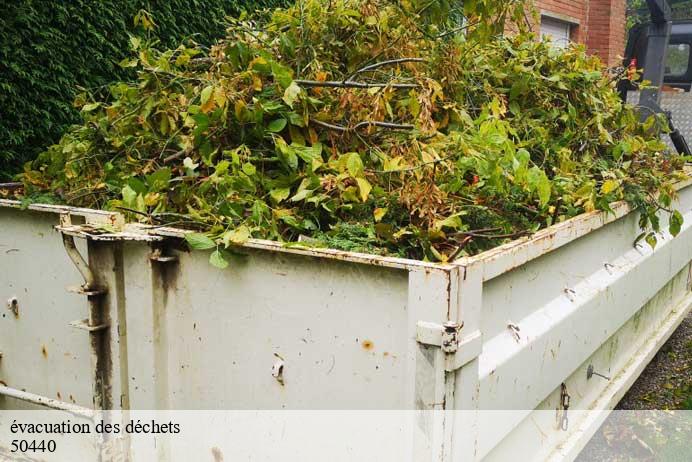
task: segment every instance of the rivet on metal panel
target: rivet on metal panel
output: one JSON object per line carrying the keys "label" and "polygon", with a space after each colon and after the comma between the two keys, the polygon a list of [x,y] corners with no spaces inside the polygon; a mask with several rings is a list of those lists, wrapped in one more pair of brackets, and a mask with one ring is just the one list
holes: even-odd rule
{"label": "rivet on metal panel", "polygon": [[587,368],[587,380],[590,380],[594,375],[602,378],[607,380],[611,380],[611,377],[601,374],[595,371],[593,366],[591,363]]}
{"label": "rivet on metal panel", "polygon": [[8,298],[7,304],[7,308],[12,312],[16,319],[17,318],[19,317],[19,308],[18,301],[16,296],[15,296]]}

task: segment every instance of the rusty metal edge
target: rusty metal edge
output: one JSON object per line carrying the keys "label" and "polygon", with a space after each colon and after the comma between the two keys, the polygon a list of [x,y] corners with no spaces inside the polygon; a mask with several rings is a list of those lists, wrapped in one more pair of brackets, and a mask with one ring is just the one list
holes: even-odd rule
{"label": "rusty metal edge", "polygon": [[[456,260],[451,264],[466,267],[483,266],[483,280],[488,281],[566,245],[592,232],[624,217],[634,210],[623,200],[612,204],[612,213],[598,211],[588,212],[539,231],[530,236],[518,239],[471,257],[463,257]],[[692,185],[692,168],[687,167],[685,171],[691,177],[676,184],[676,190],[679,191]]]}
{"label": "rusty metal edge", "polygon": [[[420,269],[447,271],[455,267],[483,266],[483,280],[488,281],[559,248],[629,214],[633,210],[625,201],[612,204],[612,213],[597,211],[586,213],[539,231],[531,236],[518,239],[472,257],[463,257],[448,263],[434,263],[402,258],[390,257],[330,249],[296,246],[274,241],[258,239],[251,239],[240,247],[246,248],[337,260],[369,265],[409,270]],[[141,225],[131,227],[127,233],[116,233],[101,237],[107,240],[131,240],[154,241],[163,238],[182,238],[191,231],[176,228],[160,227],[149,227]],[[124,223],[124,219],[120,213],[57,205],[31,204],[27,209],[41,212],[56,213],[68,213],[101,222]],[[14,200],[0,199],[0,207],[21,209],[21,202]],[[692,185],[692,177],[677,184],[676,189],[681,190]],[[71,231],[80,237],[97,238],[73,228]],[[686,168],[686,173],[692,176],[692,168]]]}
{"label": "rusty metal edge", "polygon": [[54,213],[63,214],[68,213],[73,216],[80,216],[93,223],[101,223],[115,225],[124,224],[124,218],[120,213],[99,210],[61,205],[41,204],[30,204],[24,207],[20,201],[8,199],[0,199],[0,207],[8,208],[23,209],[40,212]]}
{"label": "rusty metal edge", "polygon": [[[412,270],[419,269],[441,271],[448,271],[454,267],[450,264],[434,263],[402,258],[390,257],[330,249],[290,246],[280,242],[260,239],[251,239],[240,247],[245,248],[344,261],[349,262],[397,269]],[[65,234],[92,240],[115,241],[160,241],[166,238],[174,238],[183,239],[190,231],[176,228],[162,227],[155,227],[138,224],[130,224],[125,226],[123,232],[115,233],[103,233],[97,234],[90,231],[92,227],[76,225],[64,226],[56,226],[56,229]],[[85,217],[88,223],[124,223],[124,219],[120,213],[57,205],[39,204],[30,204],[27,209],[39,212],[63,214],[68,213],[72,215]],[[0,199],[0,208],[22,209],[20,201]]]}

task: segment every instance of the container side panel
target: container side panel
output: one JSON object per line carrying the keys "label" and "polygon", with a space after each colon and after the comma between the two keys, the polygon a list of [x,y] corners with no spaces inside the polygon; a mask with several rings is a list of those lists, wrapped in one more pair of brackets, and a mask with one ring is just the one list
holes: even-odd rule
{"label": "container side panel", "polygon": [[129,389],[132,408],[215,409],[405,409],[407,342],[411,341],[407,327],[408,271],[250,250],[246,256],[233,259],[228,269],[219,270],[209,265],[207,252],[178,252],[179,262],[163,268],[149,262],[147,245],[129,244],[124,247],[127,310]]}
{"label": "container side panel", "polygon": [[[563,412],[560,408],[561,387],[556,388],[505,437],[499,443],[488,428],[503,428],[502,422],[509,419],[514,420],[515,412],[500,411],[483,413],[483,426],[486,431],[481,440],[485,460],[509,460],[519,447],[527,460],[572,460],[608,414],[591,411],[595,409],[608,409],[616,404],[666,339],[672,330],[689,312],[692,301],[690,293],[690,265],[686,265],[648,302],[574,371],[564,382],[571,401],[567,431],[556,431]],[[588,377],[587,372],[589,366],[612,379],[607,380],[594,376]]]}
{"label": "container side panel", "polygon": [[[88,313],[86,297],[68,292],[65,287],[81,285],[83,280],[65,252],[60,235],[52,228],[58,221],[58,215],[0,208],[0,353],[0,381],[10,387],[70,403],[75,403],[85,407],[92,406],[92,376],[88,333],[70,326],[71,322],[86,318]],[[17,401],[4,400],[0,395],[0,408],[16,408]],[[78,246],[86,257],[86,247],[82,241]]]}
{"label": "container side panel", "polygon": [[[681,189],[677,207],[685,216],[685,224],[676,239],[666,232],[659,234],[655,250],[644,244],[632,245],[639,232],[636,214],[631,214],[484,284],[482,314],[483,346],[479,361],[481,423],[479,433],[482,439],[479,454],[487,454],[506,435],[515,432],[517,427],[531,412],[549,399],[591,357],[601,351],[608,342],[624,342],[633,351],[643,350],[659,333],[656,328],[675,311],[690,289],[684,281],[692,253],[692,188]],[[627,370],[623,361],[631,353],[627,352],[597,366],[615,376]],[[579,405],[589,408],[602,408],[596,404],[601,392],[591,391],[592,400],[580,400]],[[635,320],[645,317],[646,310],[654,310],[654,320],[643,329]],[[492,411],[512,411],[499,418],[484,420]],[[630,335],[624,325],[640,326],[637,335]],[[618,391],[624,393],[629,385],[622,385]],[[572,399],[572,409],[576,409],[578,399]],[[579,390],[579,396],[588,395],[588,390]],[[591,379],[589,387],[599,383]]]}

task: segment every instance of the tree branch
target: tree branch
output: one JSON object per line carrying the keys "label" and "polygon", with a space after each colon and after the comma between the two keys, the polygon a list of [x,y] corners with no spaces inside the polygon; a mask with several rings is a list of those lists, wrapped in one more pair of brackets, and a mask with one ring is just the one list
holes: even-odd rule
{"label": "tree branch", "polygon": [[304,80],[294,80],[299,86],[315,88],[318,87],[341,88],[361,88],[365,89],[372,88],[385,88],[389,87],[397,89],[416,89],[420,86],[416,84],[390,83],[368,83],[349,81],[342,82],[340,81],[326,81]]}
{"label": "tree branch", "polygon": [[163,159],[163,164],[167,164],[179,159],[185,156],[186,152],[185,150],[181,150]]}
{"label": "tree branch", "polygon": [[373,126],[394,130],[411,130],[415,128],[413,125],[374,121],[364,121],[359,123],[352,127],[348,127],[340,125],[328,123],[313,119],[311,119],[310,122],[321,127],[345,133],[354,132],[362,128]]}
{"label": "tree branch", "polygon": [[352,80],[356,75],[380,68],[389,65],[411,62],[426,62],[426,60],[422,58],[408,57],[388,60],[372,64],[361,68],[357,70],[343,80],[342,83],[352,82]]}

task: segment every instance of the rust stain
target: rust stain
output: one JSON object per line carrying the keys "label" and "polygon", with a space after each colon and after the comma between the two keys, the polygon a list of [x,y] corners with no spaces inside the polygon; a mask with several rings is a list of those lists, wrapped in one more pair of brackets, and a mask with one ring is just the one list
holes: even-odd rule
{"label": "rust stain", "polygon": [[41,350],[41,354],[42,352],[43,357],[47,359],[48,357],[48,353],[47,349],[45,345],[42,345]]}
{"label": "rust stain", "polygon": [[223,454],[221,450],[217,447],[213,447],[211,450],[212,455],[214,459],[214,462],[223,462],[224,460]]}
{"label": "rust stain", "polygon": [[373,350],[374,348],[374,343],[370,340],[363,340],[361,344],[364,350],[369,351]]}
{"label": "rust stain", "polygon": [[383,356],[385,357],[389,356],[389,352],[385,351],[384,353],[383,351]]}
{"label": "rust stain", "polygon": [[61,400],[62,400],[62,396],[60,392],[58,391],[56,394],[58,399]]}

